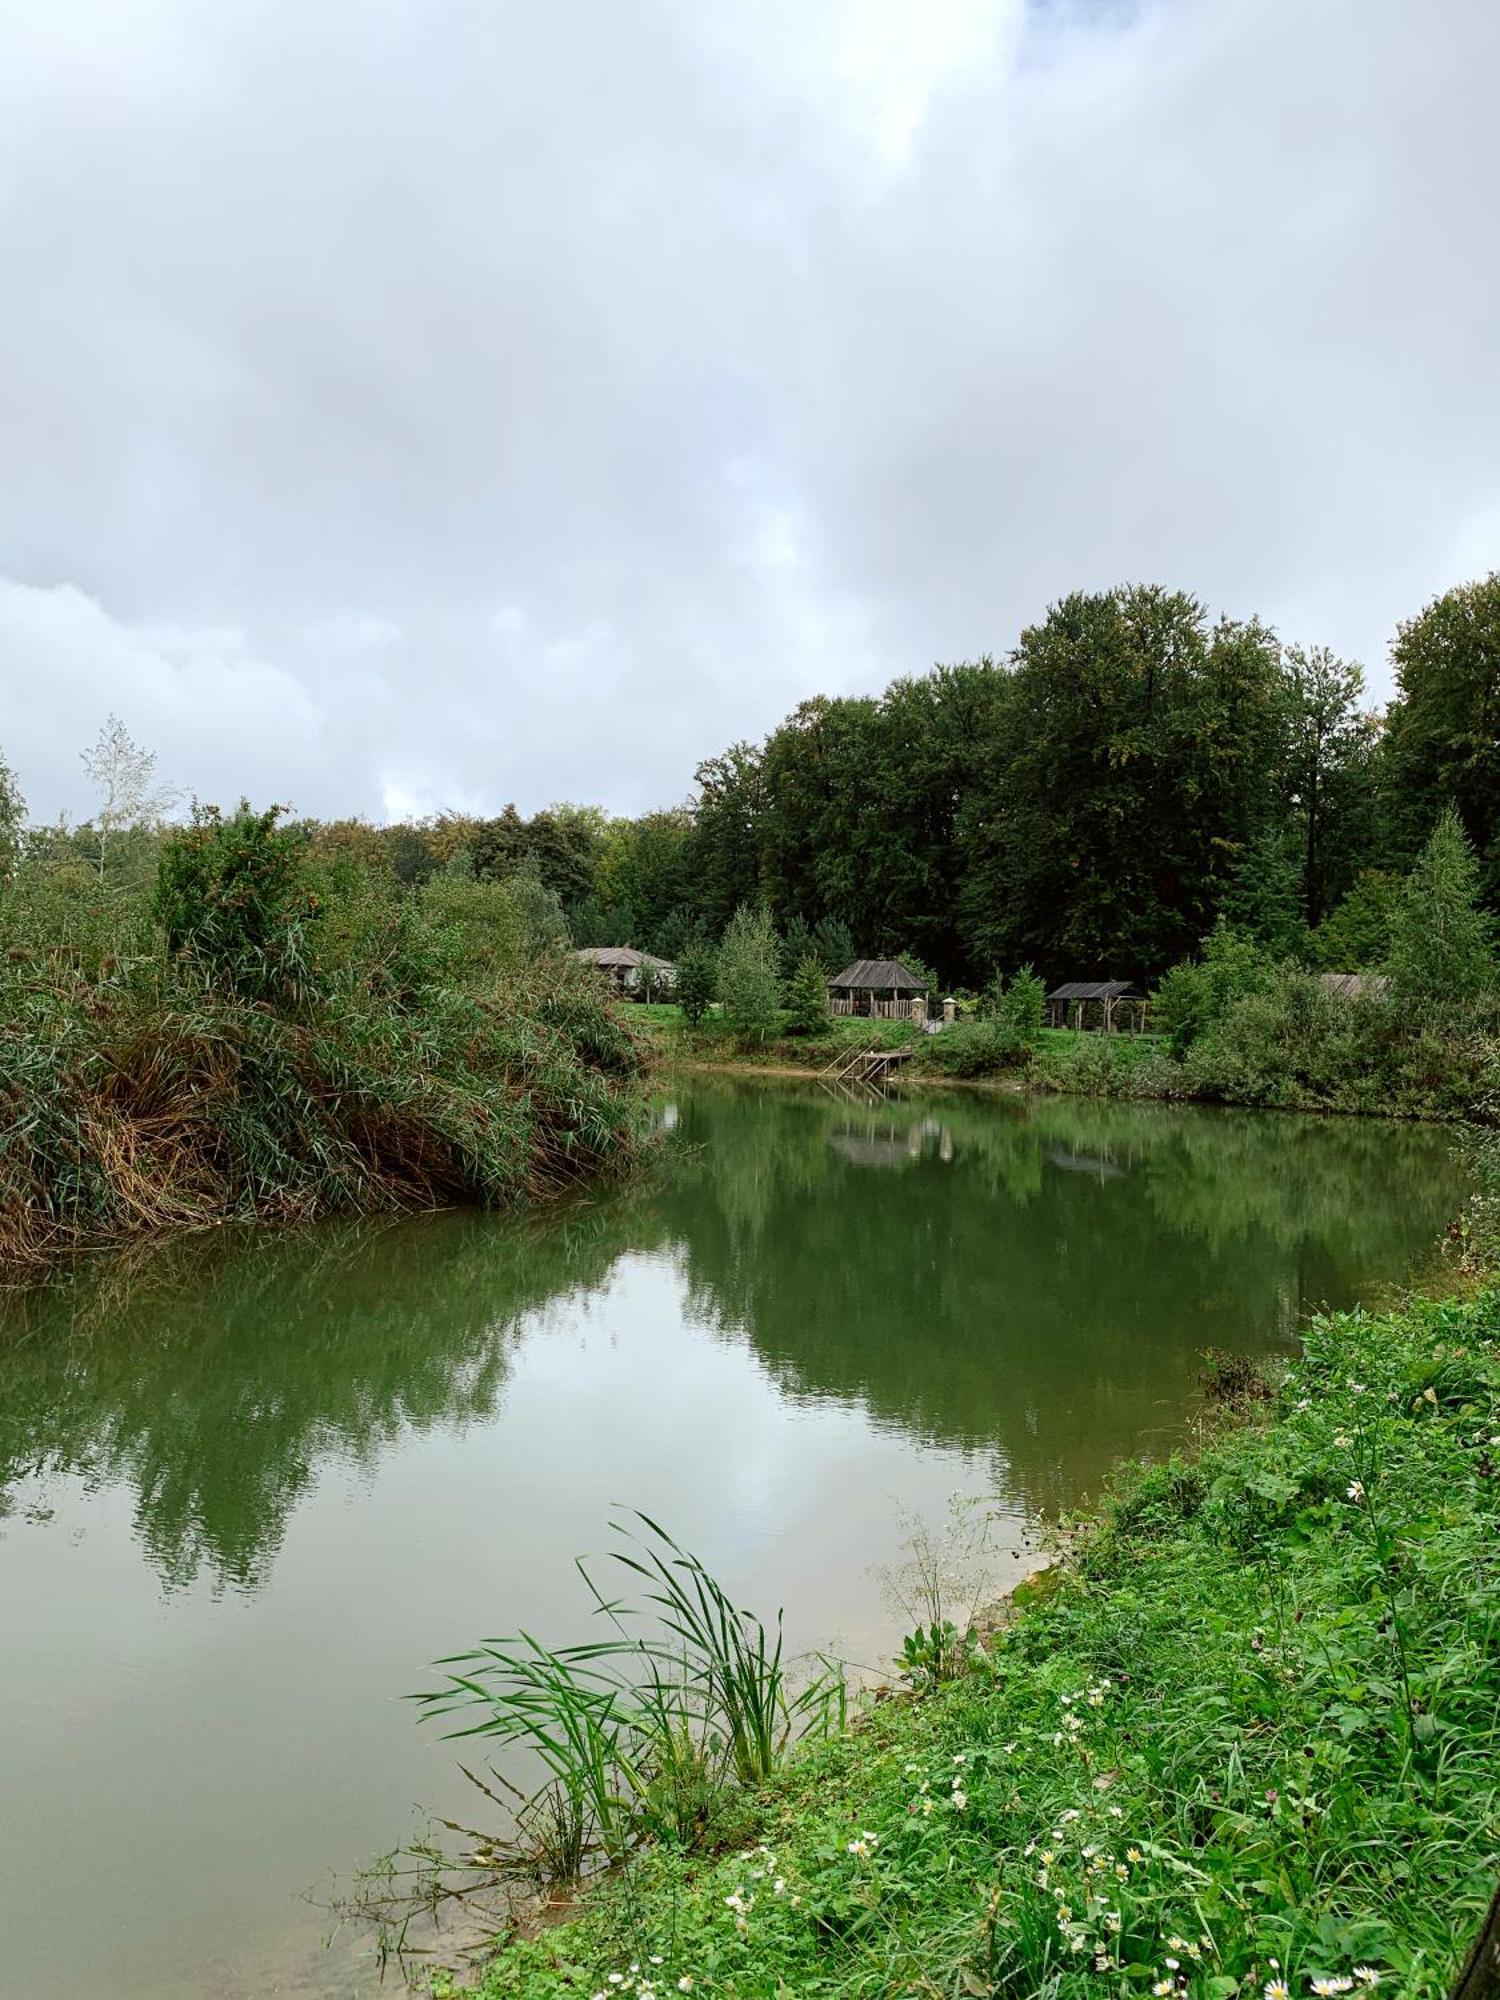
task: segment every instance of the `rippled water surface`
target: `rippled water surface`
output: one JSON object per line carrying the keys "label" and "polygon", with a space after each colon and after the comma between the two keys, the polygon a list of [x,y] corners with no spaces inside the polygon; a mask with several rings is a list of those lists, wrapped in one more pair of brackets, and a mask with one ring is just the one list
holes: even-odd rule
{"label": "rippled water surface", "polygon": [[1201,1348],[1282,1354],[1309,1308],[1367,1297],[1425,1264],[1462,1191],[1442,1133],[1364,1123],[932,1095],[862,1106],[810,1087],[697,1082],[661,1107],[670,1135],[663,1171],[633,1191],[525,1222],[462,1213],[273,1238],[196,1238],[94,1262],[55,1287],[0,1303],[0,1991],[164,2000],[279,1992],[349,1998],[378,1990],[366,1945],[348,1933],[325,1951],[326,1917],[306,1899],[414,1830],[416,1807],[469,1811],[454,1752],[398,1698],[432,1682],[428,1662],[481,1636],[523,1627],[560,1642],[583,1635],[574,1554],[601,1548],[612,1502],[645,1508],[698,1550],[742,1602],[785,1613],[793,1647],[835,1645],[862,1662],[888,1655],[899,1623],[879,1580],[918,1520],[940,1525],[953,1495],[989,1496],[1014,1529],[1091,1491],[1120,1452],[1164,1449],[1191,1413]]}

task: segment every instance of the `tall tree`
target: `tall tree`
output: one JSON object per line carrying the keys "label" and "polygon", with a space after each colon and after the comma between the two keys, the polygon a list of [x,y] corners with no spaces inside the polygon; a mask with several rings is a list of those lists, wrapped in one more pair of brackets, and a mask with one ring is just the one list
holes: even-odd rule
{"label": "tall tree", "polygon": [[1497,974],[1492,921],[1480,906],[1480,882],[1476,858],[1455,809],[1446,810],[1415,863],[1392,917],[1389,968],[1392,984],[1400,998],[1435,1006],[1463,1006],[1494,988]]}
{"label": "tall tree", "polygon": [[134,742],[119,717],[110,713],[93,748],[80,753],[86,771],[100,798],[93,818],[98,831],[97,864],[101,880],[105,874],[107,851],[112,837],[127,827],[157,827],[181,796],[176,788],[158,781],[156,776],[157,756]]}
{"label": "tall tree", "polygon": [[1391,651],[1400,694],[1389,715],[1386,798],[1397,849],[1408,857],[1415,853],[1445,806],[1454,807],[1478,853],[1485,898],[1492,908],[1500,907],[1500,570],[1482,579],[1447,591],[1400,627]]}
{"label": "tall tree", "polygon": [[747,1037],[764,1037],[775,1024],[780,1000],[780,980],[777,941],[770,914],[763,906],[741,905],[727,926],[718,957],[718,993],[728,1020],[737,1033]]}
{"label": "tall tree", "polygon": [[990,731],[992,758],[964,806],[963,833],[966,867],[959,907],[973,963],[1009,967],[1031,959],[1050,977],[1066,971],[1151,973],[1184,954],[1207,930],[1228,877],[1266,819],[1285,752],[1286,707],[1276,642],[1260,624],[1223,621],[1210,632],[1200,603],[1152,585],[1067,597],[1021,637],[1007,695]]}
{"label": "tall tree", "polygon": [[1374,721],[1362,708],[1364,677],[1360,665],[1339,659],[1328,647],[1286,646],[1282,656],[1287,682],[1290,721],[1288,768],[1290,800],[1300,831],[1302,906],[1307,925],[1316,926],[1352,880],[1351,855],[1358,852],[1370,830],[1358,817],[1370,801]]}

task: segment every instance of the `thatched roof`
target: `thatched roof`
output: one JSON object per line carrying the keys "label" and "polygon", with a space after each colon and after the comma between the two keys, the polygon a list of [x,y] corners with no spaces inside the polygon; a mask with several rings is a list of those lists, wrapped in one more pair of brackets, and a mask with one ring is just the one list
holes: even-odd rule
{"label": "thatched roof", "polygon": [[1057,1001],[1099,1001],[1124,998],[1137,999],[1146,997],[1132,981],[1065,982],[1050,992],[1046,998]]}
{"label": "thatched roof", "polygon": [[575,950],[571,956],[585,963],[609,969],[647,968],[665,972],[675,971],[675,967],[668,961],[628,947],[591,947]]}
{"label": "thatched roof", "polygon": [[1317,976],[1319,985],[1328,992],[1347,999],[1381,998],[1389,988],[1389,980],[1384,974],[1366,973],[1324,973]]}
{"label": "thatched roof", "polygon": [[829,981],[831,987],[844,990],[925,992],[925,983],[914,977],[901,962],[893,960],[856,960]]}

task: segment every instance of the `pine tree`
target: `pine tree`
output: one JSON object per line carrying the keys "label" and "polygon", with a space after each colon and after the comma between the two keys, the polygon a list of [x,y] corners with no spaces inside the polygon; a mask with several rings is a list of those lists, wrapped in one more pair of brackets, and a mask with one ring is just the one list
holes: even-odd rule
{"label": "pine tree", "polygon": [[1394,990],[1402,1000],[1450,1005],[1470,1003],[1497,984],[1492,922],[1480,905],[1479,865],[1456,812],[1450,807],[1441,817],[1405,883],[1391,921],[1391,948],[1388,967]]}
{"label": "pine tree", "polygon": [[823,1031],[829,1023],[830,1015],[826,974],[818,957],[813,952],[806,952],[787,984],[786,995],[790,1032],[801,1035],[814,1035]]}

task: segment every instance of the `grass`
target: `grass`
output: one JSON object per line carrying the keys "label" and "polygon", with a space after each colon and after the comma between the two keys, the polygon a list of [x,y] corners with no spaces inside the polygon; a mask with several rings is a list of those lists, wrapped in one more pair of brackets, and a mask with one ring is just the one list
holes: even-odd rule
{"label": "grass", "polygon": [[640,1151],[642,1047],[587,973],[553,951],[517,946],[501,967],[480,952],[478,931],[364,876],[318,883],[273,815],[206,816],[168,843],[161,868],[174,893],[151,905],[89,880],[42,874],[0,897],[0,1277],[22,1277],[75,1250],[172,1228],[469,1203],[503,1206],[630,1163]]}
{"label": "grass", "polygon": [[754,1818],[729,1852],[644,1847],[588,1898],[578,1919],[502,1951],[480,1983],[487,2000],[690,1993],[746,1999],[1000,1996],[1311,1996],[1330,1981],[1435,2000],[1446,1992],[1494,1890],[1500,1843],[1500,1292],[1465,1303],[1418,1302],[1379,1318],[1356,1312],[1314,1322],[1303,1358],[1270,1402],[1236,1391],[1239,1414],[1193,1460],[1127,1469],[1057,1575],[956,1680],[874,1706],[851,1731],[798,1753],[753,1794]]}

